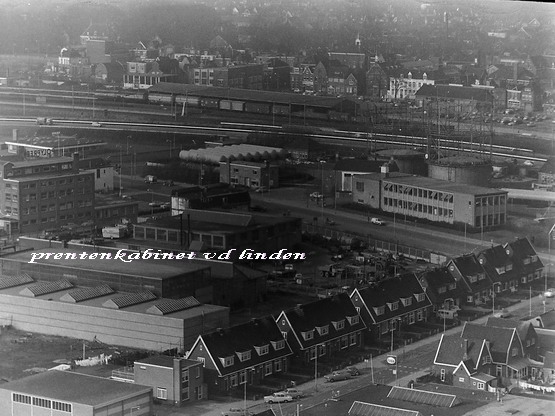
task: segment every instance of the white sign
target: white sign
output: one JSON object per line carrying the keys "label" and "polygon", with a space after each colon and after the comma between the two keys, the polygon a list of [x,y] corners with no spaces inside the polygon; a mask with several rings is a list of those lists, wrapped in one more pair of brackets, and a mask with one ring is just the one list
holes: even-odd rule
{"label": "white sign", "polygon": [[393,355],[390,355],[386,357],[386,362],[391,365],[395,365],[397,361],[397,357]]}
{"label": "white sign", "polygon": [[27,157],[51,157],[52,155],[52,150],[50,149],[34,149],[30,150],[27,150],[26,153]]}

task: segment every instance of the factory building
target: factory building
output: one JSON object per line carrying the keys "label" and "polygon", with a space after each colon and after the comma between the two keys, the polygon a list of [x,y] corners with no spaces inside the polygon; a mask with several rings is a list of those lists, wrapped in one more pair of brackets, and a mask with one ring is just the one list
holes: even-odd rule
{"label": "factory building", "polygon": [[10,416],[68,415],[91,416],[120,415],[151,416],[153,408],[152,404],[153,400],[151,387],[115,381],[104,378],[67,371],[52,370],[37,374],[0,385],[0,406],[3,415]]}
{"label": "factory building", "polygon": [[96,340],[106,344],[156,351],[162,351],[174,348],[181,350],[190,347],[198,336],[229,325],[229,308],[225,307],[202,303],[193,297],[177,299],[158,298],[151,292],[145,289],[137,292],[117,292],[107,283],[91,287],[76,286],[63,277],[55,281],[36,281],[25,274],[0,276],[0,320],[2,325],[11,325],[18,330],[79,339]]}

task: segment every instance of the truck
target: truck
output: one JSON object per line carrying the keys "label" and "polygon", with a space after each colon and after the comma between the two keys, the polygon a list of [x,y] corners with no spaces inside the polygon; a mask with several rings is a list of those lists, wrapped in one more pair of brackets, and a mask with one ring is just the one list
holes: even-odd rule
{"label": "truck", "polygon": [[115,226],[111,227],[104,227],[102,230],[102,237],[108,239],[117,239],[125,237],[127,234],[127,227],[123,226]]}
{"label": "truck", "polygon": [[156,183],[157,181],[157,177],[153,175],[146,175],[144,181],[146,183]]}
{"label": "truck", "polygon": [[36,119],[36,124],[39,125],[51,125],[53,124],[53,120],[50,118],[42,117],[40,117]]}

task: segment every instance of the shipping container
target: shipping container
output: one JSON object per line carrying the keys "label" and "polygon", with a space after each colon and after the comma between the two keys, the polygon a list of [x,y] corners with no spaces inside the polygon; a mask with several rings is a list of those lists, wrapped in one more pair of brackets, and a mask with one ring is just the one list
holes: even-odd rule
{"label": "shipping container", "polygon": [[231,101],[231,110],[243,112],[244,111],[245,103],[246,102],[240,101]]}
{"label": "shipping container", "polygon": [[246,103],[245,106],[245,111],[251,113],[266,114],[270,114],[271,110],[271,104],[263,103]]}
{"label": "shipping container", "polygon": [[231,108],[232,102],[228,100],[220,100],[219,108],[222,110],[231,110]]}

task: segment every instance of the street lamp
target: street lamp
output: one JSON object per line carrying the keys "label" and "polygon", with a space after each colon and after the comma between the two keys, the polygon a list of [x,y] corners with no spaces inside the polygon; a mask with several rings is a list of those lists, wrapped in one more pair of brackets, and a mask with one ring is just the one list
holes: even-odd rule
{"label": "street lamp", "polygon": [[550,263],[548,263],[548,270],[545,276],[545,292],[547,292],[547,285],[548,275],[550,274],[551,264],[551,245],[552,235],[555,229],[555,223],[551,228],[548,233],[548,254]]}
{"label": "street lamp", "polygon": [[249,368],[245,370],[244,390],[244,412],[245,416],[247,415],[247,393],[248,375],[248,371],[254,371],[254,368]]}
{"label": "street lamp", "polygon": [[315,383],[315,391],[317,391],[317,384],[318,372],[317,365],[319,350],[318,352],[319,348],[325,344],[319,344],[315,345],[315,369],[314,373]]}
{"label": "street lamp", "polygon": [[325,161],[320,161],[321,173],[321,196],[322,194],[321,201],[321,216],[323,220],[324,212],[324,169],[323,164],[324,166]]}
{"label": "street lamp", "polygon": [[391,352],[393,352],[394,348],[394,330],[396,329],[394,323],[398,321],[400,326],[401,318],[396,318],[391,321]]}

